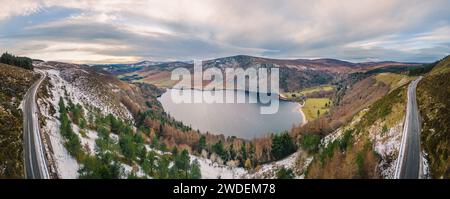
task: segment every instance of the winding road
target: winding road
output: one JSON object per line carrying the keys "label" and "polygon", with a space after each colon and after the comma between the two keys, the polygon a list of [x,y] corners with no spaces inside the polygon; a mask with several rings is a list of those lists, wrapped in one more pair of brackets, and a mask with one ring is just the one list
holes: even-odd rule
{"label": "winding road", "polygon": [[423,78],[419,76],[419,78],[411,82],[409,86],[408,85],[407,98],[408,98],[406,116],[403,130],[402,141],[401,145],[398,159],[396,167],[395,178],[400,179],[417,179],[421,177],[421,162],[420,135],[420,130],[421,128],[419,118],[419,113],[417,105],[416,96],[416,89],[418,82]]}
{"label": "winding road", "polygon": [[40,79],[31,86],[25,95],[24,100],[22,105],[23,111],[24,142],[25,176],[28,179],[49,179],[49,174],[43,146],[41,136],[40,137],[36,100],[36,94],[39,87],[42,82],[46,77],[45,73],[37,70],[41,75]]}

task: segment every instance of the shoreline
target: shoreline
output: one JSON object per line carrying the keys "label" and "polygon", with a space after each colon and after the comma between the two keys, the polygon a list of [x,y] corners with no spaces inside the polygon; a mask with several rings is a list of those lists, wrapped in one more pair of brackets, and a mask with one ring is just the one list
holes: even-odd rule
{"label": "shoreline", "polygon": [[[221,88],[214,91],[241,91],[247,93],[265,94],[268,95],[277,94],[280,101],[286,101],[293,102],[293,101],[283,95],[281,92],[277,93],[265,93],[257,91],[256,92],[247,90],[248,89],[237,89]],[[164,87],[160,87],[160,89],[164,90],[164,92],[168,92],[166,91],[170,89],[180,90],[184,90],[184,89]],[[207,91],[207,90],[196,88],[188,88],[185,90],[202,91]]]}
{"label": "shoreline", "polygon": [[308,120],[307,120],[305,115],[303,111],[302,110],[302,109],[304,105],[305,104],[301,104],[299,103],[300,108],[298,109],[299,111],[302,116],[303,121],[301,122],[301,126],[303,126],[308,123]]}

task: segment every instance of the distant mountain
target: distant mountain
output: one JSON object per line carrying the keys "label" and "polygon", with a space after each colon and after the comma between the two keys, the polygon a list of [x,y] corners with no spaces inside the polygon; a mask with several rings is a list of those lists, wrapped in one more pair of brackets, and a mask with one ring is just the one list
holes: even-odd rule
{"label": "distant mountain", "polygon": [[135,67],[141,67],[150,66],[157,65],[165,62],[146,61],[140,61],[142,62],[138,62],[133,64],[130,64]]}
{"label": "distant mountain", "polygon": [[163,68],[169,66],[180,66],[189,65],[189,62],[177,61],[170,62],[154,61],[150,61],[144,60],[146,61],[135,62],[137,63],[123,64],[103,64],[91,65],[93,68],[105,70],[115,75],[118,75],[137,71],[151,67],[154,68]]}
{"label": "distant mountain", "polygon": [[206,61],[206,67],[211,67],[213,66],[221,68],[228,67],[240,67],[244,68],[256,66],[269,67],[280,67],[295,68],[300,70],[311,69],[332,72],[346,72],[350,71],[355,64],[339,60],[327,59],[317,59],[313,60],[303,59],[276,59],[257,57],[242,55],[234,56],[221,58]]}
{"label": "distant mountain", "polygon": [[[247,68],[252,67],[256,68],[265,67],[280,67],[280,87],[285,91],[291,91],[323,84],[329,84],[343,75],[349,74],[355,72],[363,72],[379,68],[392,67],[403,67],[418,66],[422,64],[413,63],[393,62],[389,61],[385,62],[373,62],[355,63],[334,59],[276,59],[243,55],[232,56],[203,61],[203,68],[215,67],[223,69],[226,68]],[[176,82],[170,80],[170,71],[178,67],[183,67],[193,70],[193,63],[184,61],[162,62],[143,61],[132,64],[121,64],[99,65],[93,67],[100,68],[120,77],[122,80],[134,82],[135,81],[146,82],[161,87],[172,87]]]}

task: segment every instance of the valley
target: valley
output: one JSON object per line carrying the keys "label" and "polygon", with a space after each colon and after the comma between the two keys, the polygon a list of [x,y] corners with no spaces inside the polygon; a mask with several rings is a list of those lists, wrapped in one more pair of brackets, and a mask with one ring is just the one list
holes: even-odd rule
{"label": "valley", "polygon": [[[340,124],[352,121],[353,116],[361,117],[362,113],[367,110],[366,108],[386,94],[401,87],[411,81],[414,78],[403,74],[408,74],[409,69],[403,66],[399,66],[395,73],[388,73],[393,70],[397,65],[385,65],[390,62],[385,62],[379,66],[369,66],[377,63],[371,63],[367,68],[363,69],[357,67],[346,74],[337,75],[334,80],[329,80],[329,84],[320,85],[307,88],[294,92],[287,92],[280,95],[291,101],[297,101],[303,105],[302,110],[305,114],[307,121],[313,121],[309,124],[299,126],[292,129],[290,134],[296,137],[300,137],[299,145],[301,149],[302,137],[302,132],[318,133],[318,137],[322,137],[335,129],[339,132],[343,132],[342,127],[336,129]],[[361,148],[369,156],[366,158],[373,159],[369,153],[384,154],[381,160],[374,159],[375,162],[382,161],[379,165],[372,165],[372,167],[377,167],[376,172],[365,177],[376,177],[393,178],[393,171],[396,160],[395,156],[398,152],[398,148],[393,148],[388,151],[375,147],[375,149],[371,149]],[[403,116],[397,114],[403,111],[396,112],[395,120],[388,120],[389,125],[382,126],[383,132],[392,132],[395,137],[389,137],[383,138],[380,147],[385,144],[399,142],[400,131],[397,128],[403,124],[399,119]],[[295,158],[299,165],[306,165],[306,169],[314,156],[302,154]],[[239,56],[235,57],[218,59],[231,66],[242,65],[242,63],[237,62],[233,59],[242,59],[247,60],[245,56]],[[292,168],[298,176],[307,171],[303,168],[298,170],[296,166]],[[146,71],[152,71],[152,78],[158,69],[153,66]],[[354,107],[348,113],[347,106]],[[387,164],[389,164],[389,171],[385,171]],[[352,174],[352,176],[346,176],[353,178],[359,175]],[[397,130],[393,131],[388,128],[395,127]],[[356,96],[361,102],[354,101]],[[248,62],[244,62],[244,66],[249,66]],[[411,65],[411,68],[417,68],[417,65]],[[350,133],[346,136],[355,136]],[[257,58],[249,58],[250,61]],[[339,176],[327,176],[334,178]],[[233,60],[231,65],[229,59]],[[322,122],[328,121],[326,125]],[[376,138],[372,136],[369,140]],[[351,162],[357,160],[346,160]],[[164,85],[160,88],[167,88]],[[261,66],[256,63],[256,67]],[[351,91],[346,91],[349,87]],[[365,65],[363,64],[353,64],[356,65]],[[284,66],[281,66],[282,72]]]}
{"label": "valley", "polygon": [[[355,69],[348,68],[338,73],[324,66],[313,65],[311,69],[297,68],[288,75],[299,77],[296,73],[302,73],[306,70],[317,71],[332,78],[320,84],[307,87],[296,85],[288,78],[282,94],[286,101],[280,101],[279,113],[266,118],[258,114],[259,104],[220,104],[176,105],[170,102],[170,84],[156,84],[124,78],[122,71],[133,71],[128,66],[121,66],[118,73],[113,65],[100,67],[56,62],[33,61],[33,67],[45,75],[37,93],[38,118],[45,157],[50,178],[395,178],[395,170],[402,137],[403,118],[406,114],[406,87],[416,77],[409,75],[417,66],[390,73],[392,66],[381,67],[374,63],[366,68],[356,67],[364,64],[354,64]],[[159,82],[165,81],[160,70],[167,70],[158,62],[134,71],[146,70],[152,79]],[[261,60],[254,57],[249,58],[258,64],[236,62],[249,59],[238,55],[237,58],[225,58],[223,63],[251,67],[261,67]],[[428,156],[423,156],[422,166],[424,175],[429,176]],[[172,68],[190,63],[177,62],[166,66]],[[280,65],[281,71],[293,66]],[[290,88],[303,88],[298,90],[285,92]],[[248,93],[235,90],[248,98]],[[283,63],[279,59],[274,63]],[[205,62],[210,64],[219,62]],[[202,95],[202,91],[195,91]]]}
{"label": "valley", "polygon": [[74,0],[16,0],[1,2],[0,23],[0,180],[4,179],[0,189],[0,196],[40,195],[50,197],[141,198],[253,198],[352,197],[423,196],[431,198],[449,195],[450,155],[450,0],[390,0],[339,1],[321,0],[252,1],[206,0],[195,1],[179,0]]}

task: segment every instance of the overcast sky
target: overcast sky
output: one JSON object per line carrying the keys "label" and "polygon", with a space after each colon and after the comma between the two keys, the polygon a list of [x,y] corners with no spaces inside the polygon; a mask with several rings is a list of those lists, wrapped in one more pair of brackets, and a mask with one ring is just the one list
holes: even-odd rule
{"label": "overcast sky", "polygon": [[133,62],[141,60],[181,60],[204,59],[242,54],[278,58],[335,58],[352,61],[373,61],[384,60],[422,62],[434,61],[450,54],[450,0],[384,0],[367,1],[363,0],[304,0],[289,1],[267,0],[150,0],[146,1],[82,0],[78,1],[64,0],[0,0],[0,50],[34,58],[82,63],[116,63]]}

